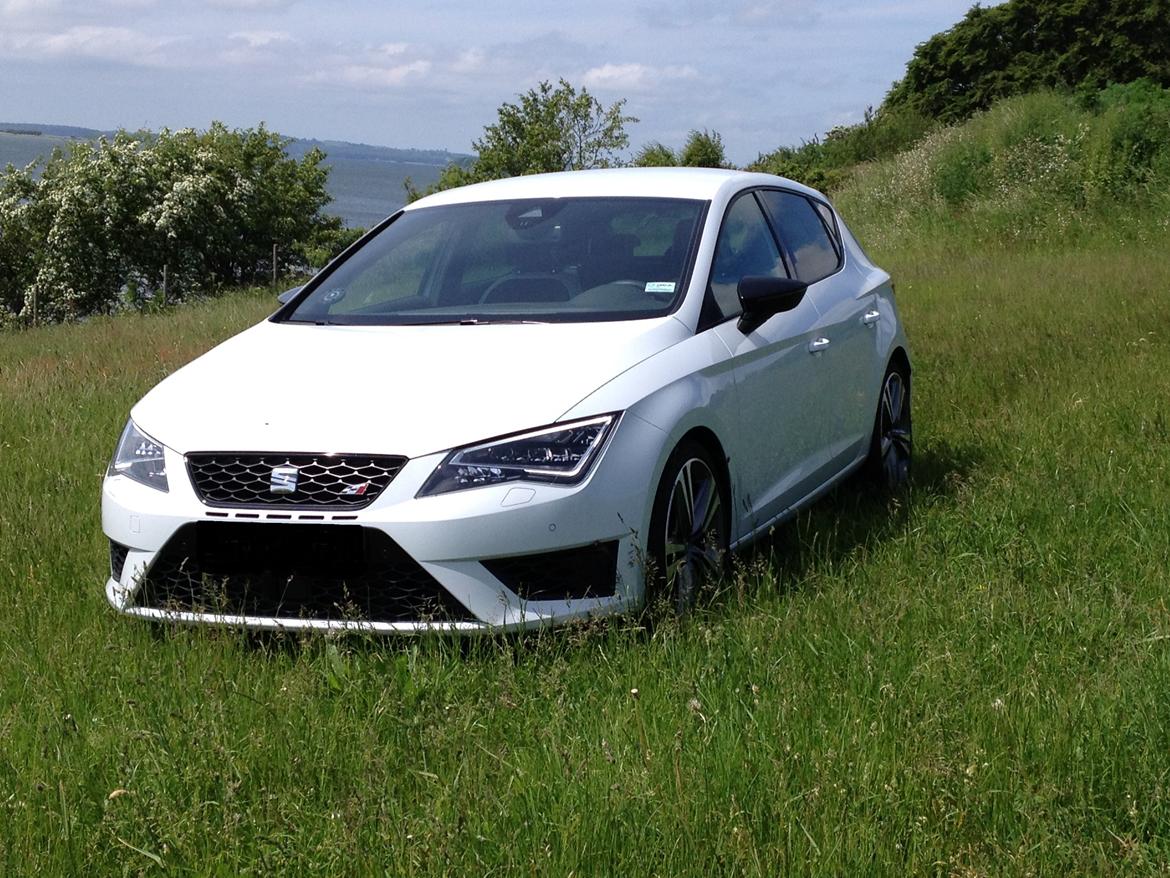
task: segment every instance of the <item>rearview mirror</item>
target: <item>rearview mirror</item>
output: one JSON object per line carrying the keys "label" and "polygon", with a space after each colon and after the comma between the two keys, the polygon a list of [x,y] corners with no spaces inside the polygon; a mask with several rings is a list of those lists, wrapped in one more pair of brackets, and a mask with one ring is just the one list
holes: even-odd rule
{"label": "rearview mirror", "polygon": [[277,299],[280,304],[286,304],[294,298],[303,288],[303,286],[297,286],[280,293],[277,297]]}
{"label": "rearview mirror", "polygon": [[738,297],[743,310],[737,326],[743,333],[747,334],[776,314],[794,309],[801,301],[807,289],[808,283],[795,279],[764,276],[748,276],[741,279],[738,285]]}

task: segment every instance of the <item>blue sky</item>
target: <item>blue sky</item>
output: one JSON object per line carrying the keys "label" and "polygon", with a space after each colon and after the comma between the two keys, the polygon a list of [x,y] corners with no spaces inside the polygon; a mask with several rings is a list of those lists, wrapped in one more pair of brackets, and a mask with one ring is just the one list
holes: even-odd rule
{"label": "blue sky", "polygon": [[678,147],[692,128],[714,129],[723,136],[730,159],[742,164],[779,145],[795,145],[838,124],[854,122],[900,77],[915,45],[958,21],[971,4],[966,0],[671,0],[594,0],[590,3],[380,2],[366,0],[0,0],[0,119],[113,128],[205,126],[216,118],[238,127],[264,122],[287,135],[466,152],[502,102],[548,78],[585,86],[605,103],[625,97],[627,112],[641,120],[628,128],[633,148],[654,140]]}

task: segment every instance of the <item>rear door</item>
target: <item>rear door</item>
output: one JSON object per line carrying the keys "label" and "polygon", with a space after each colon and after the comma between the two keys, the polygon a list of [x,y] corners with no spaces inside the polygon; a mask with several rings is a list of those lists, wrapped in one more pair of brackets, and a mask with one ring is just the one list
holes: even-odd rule
{"label": "rear door", "polygon": [[819,312],[813,342],[815,366],[813,380],[820,403],[820,429],[824,444],[818,452],[815,467],[818,482],[826,481],[857,458],[869,437],[873,416],[870,398],[875,350],[874,322],[877,318],[876,295],[861,288],[853,271],[845,270],[843,251],[831,210],[826,204],[797,193],[779,190],[762,190],[759,195],[796,277],[810,284],[807,294]]}

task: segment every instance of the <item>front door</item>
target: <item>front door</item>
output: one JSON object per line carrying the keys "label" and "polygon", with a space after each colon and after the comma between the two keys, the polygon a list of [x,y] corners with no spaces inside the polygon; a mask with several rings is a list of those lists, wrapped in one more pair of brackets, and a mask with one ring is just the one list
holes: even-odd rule
{"label": "front door", "polygon": [[735,318],[740,312],[737,290],[739,279],[748,276],[788,276],[788,269],[755,193],[746,193],[733,202],[725,217],[718,239],[703,321],[717,324],[713,329],[731,352],[734,369],[738,429],[726,444],[735,477],[742,536],[770,521],[816,486],[813,482],[817,461],[825,442],[824,399],[819,398],[817,356],[810,351],[821,315],[808,295],[794,310],[775,315],[760,326],[744,334]]}

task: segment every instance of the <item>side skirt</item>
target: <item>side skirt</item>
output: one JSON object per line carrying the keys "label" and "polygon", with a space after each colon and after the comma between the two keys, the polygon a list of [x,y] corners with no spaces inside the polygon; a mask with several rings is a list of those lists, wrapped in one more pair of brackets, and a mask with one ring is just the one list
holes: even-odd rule
{"label": "side skirt", "polygon": [[856,472],[864,465],[869,445],[865,446],[866,451],[855,461],[823,484],[777,515],[760,525],[744,536],[733,542],[730,547],[733,552],[752,544],[770,529],[789,520],[802,510],[813,503]]}

